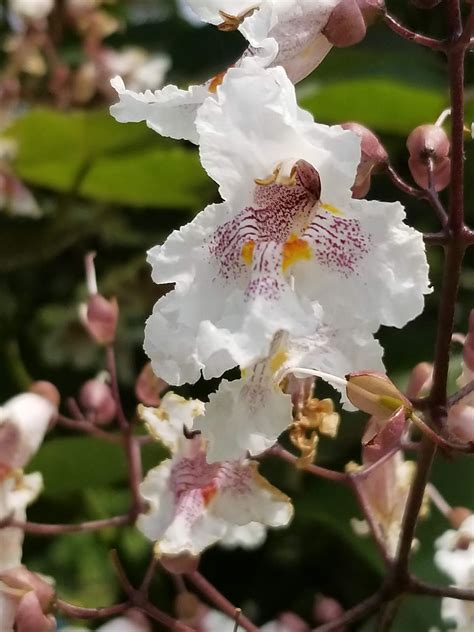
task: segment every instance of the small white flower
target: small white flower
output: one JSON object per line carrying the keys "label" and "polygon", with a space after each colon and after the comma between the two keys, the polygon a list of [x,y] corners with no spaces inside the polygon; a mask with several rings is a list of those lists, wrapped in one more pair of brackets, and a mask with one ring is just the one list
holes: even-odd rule
{"label": "small white flower", "polygon": [[272,338],[279,329],[296,336],[313,335],[323,319],[338,329],[351,329],[363,323],[367,330],[376,331],[381,324],[400,327],[421,312],[429,288],[426,255],[421,234],[404,224],[405,214],[400,204],[351,199],[351,190],[360,156],[360,139],[352,132],[315,123],[310,115],[297,106],[294,88],[281,68],[263,70],[231,69],[216,98],[207,100],[200,110],[197,125],[200,135],[201,160],[209,175],[219,184],[224,203],[210,206],[179,231],[175,231],[164,244],[148,251],[155,283],[175,283],[175,289],[157,303],[145,331],[145,348],[157,373],[172,384],[198,380],[201,370],[208,379],[235,365],[247,367],[268,355]]}
{"label": "small white flower", "polygon": [[56,407],[47,399],[35,393],[26,392],[9,399],[0,409],[0,469],[24,468],[37,451],[42,443],[50,422],[57,411]]}
{"label": "small white flower", "polygon": [[[243,377],[235,381],[222,380],[216,393],[211,395],[203,415],[196,419],[193,428],[201,430],[209,444],[208,461],[239,458],[247,454],[256,455],[271,447],[280,435],[292,422],[292,405],[291,396],[282,392],[280,384],[282,377],[298,367],[320,370],[335,375],[343,375],[367,367],[377,370],[383,368],[382,357],[383,350],[373,336],[362,330],[335,330],[323,324],[313,336],[297,338],[278,334],[274,338],[269,357],[249,369],[245,369]],[[347,402],[344,395],[344,402],[347,408],[353,409]],[[342,389],[337,383],[335,388]]]}
{"label": "small white flower", "polygon": [[171,417],[170,412],[178,407],[178,396],[167,394],[163,399],[164,405],[154,413],[149,409],[141,409],[149,429],[156,438],[163,436],[163,443],[172,449],[172,457],[164,461],[148,473],[140,488],[143,498],[148,502],[149,510],[138,518],[137,526],[147,537],[156,542],[156,554],[173,555],[188,553],[196,557],[206,548],[228,537],[235,537],[234,528],[248,525],[255,522],[274,527],[285,526],[293,516],[290,500],[258,474],[256,463],[248,460],[230,461],[208,464],[206,460],[206,445],[200,435],[188,440],[183,433],[183,424],[190,427],[201,402],[189,402],[181,398],[182,411]]}
{"label": "small white flower", "polygon": [[[451,578],[456,586],[461,588],[474,589],[474,514],[463,521],[458,530],[447,530],[435,543],[436,550],[435,557],[435,563],[441,571]],[[457,630],[468,632],[474,628],[474,603],[450,598],[443,598],[441,613],[443,620],[455,622]]]}

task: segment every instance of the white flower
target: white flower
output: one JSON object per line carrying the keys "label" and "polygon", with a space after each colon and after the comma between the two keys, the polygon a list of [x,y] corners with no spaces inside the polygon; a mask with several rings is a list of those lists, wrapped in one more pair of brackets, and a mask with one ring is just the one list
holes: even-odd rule
{"label": "white flower", "polygon": [[[474,589],[474,514],[463,521],[458,530],[448,530],[435,542],[436,552],[434,557],[437,567],[452,579],[455,585],[461,588]],[[450,598],[443,598],[441,613],[443,620],[452,621],[456,624],[456,629],[468,632],[474,628],[474,603]]]}
{"label": "white flower", "polygon": [[[329,52],[331,45],[321,32],[326,25],[332,11],[340,0],[267,0],[245,3],[235,0],[187,0],[191,10],[204,21],[220,25],[227,14],[232,25],[232,16],[238,19],[233,21],[250,44],[243,56],[235,65],[245,67],[248,61],[259,67],[282,66],[291,80],[296,83],[312,72]],[[186,90],[182,90],[173,85],[168,85],[161,91],[158,84],[146,86],[156,90],[140,93],[125,79],[119,69],[112,83],[119,96],[119,102],[111,107],[111,114],[120,122],[133,122],[146,121],[148,126],[161,135],[198,142],[198,137],[195,127],[195,119],[202,103],[214,94],[217,86],[224,78],[224,72],[202,85],[192,85]]]}
{"label": "white flower", "polygon": [[[156,542],[155,554],[172,555],[187,553],[197,556],[206,548],[232,535],[235,526],[241,527],[255,522],[274,527],[285,526],[292,517],[292,506],[287,498],[258,474],[256,463],[248,460],[230,461],[207,464],[205,443],[200,435],[188,440],[183,433],[183,424],[191,428],[195,408],[199,408],[199,402],[188,402],[181,398],[182,411],[171,417],[170,412],[178,407],[178,396],[167,394],[163,399],[163,405],[156,411],[141,408],[141,411],[152,434],[157,438],[163,435],[163,443],[172,449],[172,457],[164,461],[148,473],[140,488],[143,497],[149,504],[149,511],[138,518],[137,526],[147,537]],[[173,430],[176,436],[172,440]]]}
{"label": "white flower", "polygon": [[57,409],[49,400],[35,393],[26,392],[9,399],[0,409],[0,474],[2,468],[8,470],[15,468],[22,468],[27,464],[37,451],[42,443],[49,424]]}
{"label": "white flower", "polygon": [[145,348],[156,372],[170,383],[198,380],[201,369],[208,379],[237,364],[246,368],[268,354],[272,338],[279,329],[296,336],[311,335],[323,319],[336,328],[351,329],[362,322],[368,331],[376,331],[381,324],[400,327],[423,310],[423,294],[429,292],[427,263],[421,234],[404,224],[404,211],[400,204],[351,199],[351,191],[360,155],[360,139],[351,132],[314,123],[310,115],[297,107],[294,88],[280,68],[251,73],[244,69],[232,69],[218,92],[217,100],[208,99],[199,111],[198,124],[202,164],[219,185],[224,204],[210,206],[189,224],[174,232],[165,243],[148,252],[155,283],[176,283],[174,290],[158,302],[145,330]]}
{"label": "white flower", "polygon": [[103,60],[109,77],[119,75],[127,82],[128,88],[132,91],[136,91],[140,92],[158,88],[162,86],[166,74],[169,70],[171,66],[171,60],[169,56],[165,54],[158,54],[151,56],[143,49],[138,47],[127,47],[120,51],[111,49],[107,50]]}
{"label": "white flower", "polygon": [[[36,473],[26,475],[16,472],[0,479],[0,521],[10,517],[23,522],[26,517],[26,507],[35,500],[42,488],[42,474]],[[23,539],[24,535],[22,530],[14,527],[8,527],[0,529],[0,571],[18,567],[21,563]]]}
{"label": "white flower", "polygon": [[[280,384],[282,377],[298,367],[315,369],[336,375],[343,375],[367,367],[376,370],[383,368],[382,358],[383,350],[373,336],[362,330],[335,330],[323,324],[313,336],[297,338],[278,334],[274,338],[269,357],[244,372],[243,377],[235,381],[222,380],[216,393],[211,395],[203,415],[196,419],[193,428],[201,431],[209,444],[208,461],[239,458],[247,454],[256,455],[271,447],[280,435],[292,422],[292,405],[291,396],[283,393]],[[348,404],[344,395],[344,403],[347,408],[354,409]],[[341,386],[334,384],[340,390]]]}
{"label": "white flower", "polygon": [[44,19],[52,10],[54,6],[54,0],[9,0],[9,6],[11,11],[23,18],[28,19],[37,20]]}

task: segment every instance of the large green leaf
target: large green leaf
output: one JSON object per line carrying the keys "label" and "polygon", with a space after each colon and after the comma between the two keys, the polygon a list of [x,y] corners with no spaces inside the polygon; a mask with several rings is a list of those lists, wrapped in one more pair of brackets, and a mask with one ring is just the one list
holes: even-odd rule
{"label": "large green leaf", "polygon": [[300,104],[311,111],[318,121],[336,123],[347,121],[356,121],[378,131],[406,135],[417,125],[435,120],[447,103],[442,90],[392,79],[368,78],[345,79],[324,84],[320,83],[307,84],[301,93]]}

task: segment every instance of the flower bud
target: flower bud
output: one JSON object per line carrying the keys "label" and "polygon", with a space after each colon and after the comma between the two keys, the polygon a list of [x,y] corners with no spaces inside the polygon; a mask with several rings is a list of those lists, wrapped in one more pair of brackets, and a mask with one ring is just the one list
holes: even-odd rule
{"label": "flower bud", "polygon": [[90,336],[99,344],[108,345],[114,341],[115,337],[119,311],[118,304],[115,298],[109,300],[97,293],[90,297],[86,307],[83,322]]}
{"label": "flower bud", "polygon": [[411,173],[415,181],[421,188],[429,188],[429,165],[431,160],[433,182],[435,190],[439,191],[445,188],[450,182],[451,171],[451,165],[449,156],[450,144],[447,134],[441,127],[435,125],[428,124],[419,126],[412,131],[407,140],[407,146],[410,156],[408,163]]}
{"label": "flower bud", "polygon": [[42,610],[38,599],[34,591],[30,591],[23,596],[18,605],[15,620],[15,628],[16,632],[54,632],[56,629],[56,622],[53,616],[44,614]]}
{"label": "flower bud", "polygon": [[146,406],[156,407],[160,405],[161,399],[161,393],[166,389],[168,385],[163,379],[156,376],[153,370],[150,362],[148,362],[142,369],[135,384],[135,394],[138,401]]}
{"label": "flower bud", "polygon": [[173,574],[179,574],[190,573],[196,571],[199,565],[200,557],[193,556],[189,554],[184,553],[182,554],[173,556],[171,555],[162,555],[159,559],[163,567],[169,572]]}
{"label": "flower bud", "polygon": [[344,612],[342,606],[335,599],[317,593],[313,607],[313,616],[316,623],[328,623],[340,617]]}
{"label": "flower bud", "polygon": [[58,408],[60,403],[60,394],[58,390],[55,385],[50,382],[46,381],[36,381],[31,384],[29,388],[29,392],[35,393],[43,397],[52,403],[54,407]]}
{"label": "flower bud", "polygon": [[409,401],[390,380],[386,375],[374,372],[351,373],[346,377],[347,381],[347,395],[351,403],[357,408],[362,411],[377,416],[390,416],[400,408],[405,407],[411,410],[411,405]]}
{"label": "flower bud", "polygon": [[278,623],[281,629],[285,630],[285,632],[309,632],[309,627],[303,619],[294,613],[290,612],[286,612],[278,615]]}
{"label": "flower bud", "polygon": [[454,529],[459,529],[466,519],[470,517],[473,514],[470,510],[464,507],[452,507],[447,517],[451,523]]}
{"label": "flower bud", "polygon": [[358,198],[364,197],[367,193],[370,187],[372,173],[382,168],[388,162],[388,154],[378,138],[375,134],[365,127],[357,123],[351,122],[341,124],[344,129],[353,131],[361,138],[361,158],[359,163],[355,182],[352,188],[353,197]]}
{"label": "flower bud", "polygon": [[419,397],[422,393],[430,388],[432,380],[433,370],[433,365],[427,362],[421,362],[414,367],[411,372],[406,392],[407,398],[414,398]]}
{"label": "flower bud", "polygon": [[326,37],[330,43],[337,47],[347,47],[358,43],[364,39],[366,32],[366,25],[360,8],[356,0],[341,0],[333,10],[325,27],[322,32]]}
{"label": "flower bud", "polygon": [[460,440],[463,442],[474,442],[474,407],[460,403],[449,408],[448,413],[447,426],[449,431]]}
{"label": "flower bud", "polygon": [[84,409],[87,417],[90,417],[93,422],[100,425],[109,423],[115,418],[116,412],[116,404],[110,387],[102,381],[98,379],[91,379],[84,383],[79,394],[79,402]]}

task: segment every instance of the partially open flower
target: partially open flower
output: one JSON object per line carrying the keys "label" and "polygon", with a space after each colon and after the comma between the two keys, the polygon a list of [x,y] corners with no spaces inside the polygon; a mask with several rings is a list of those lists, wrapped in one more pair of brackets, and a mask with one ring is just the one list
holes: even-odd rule
{"label": "partially open flower", "polygon": [[410,134],[407,140],[407,145],[410,155],[408,163],[410,170],[415,181],[421,188],[429,188],[431,176],[433,185],[436,191],[442,190],[449,184],[451,176],[451,162],[449,157],[450,147],[449,139],[442,127],[436,125],[426,124],[415,128]]}
{"label": "partially open flower", "polygon": [[81,305],[80,310],[81,319],[90,336],[99,344],[107,345],[112,343],[115,339],[116,329],[118,320],[119,312],[118,304],[115,298],[107,299],[98,293],[94,262],[95,253],[89,253],[86,257],[85,261],[86,265],[86,274],[88,290],[90,295],[87,304]]}

